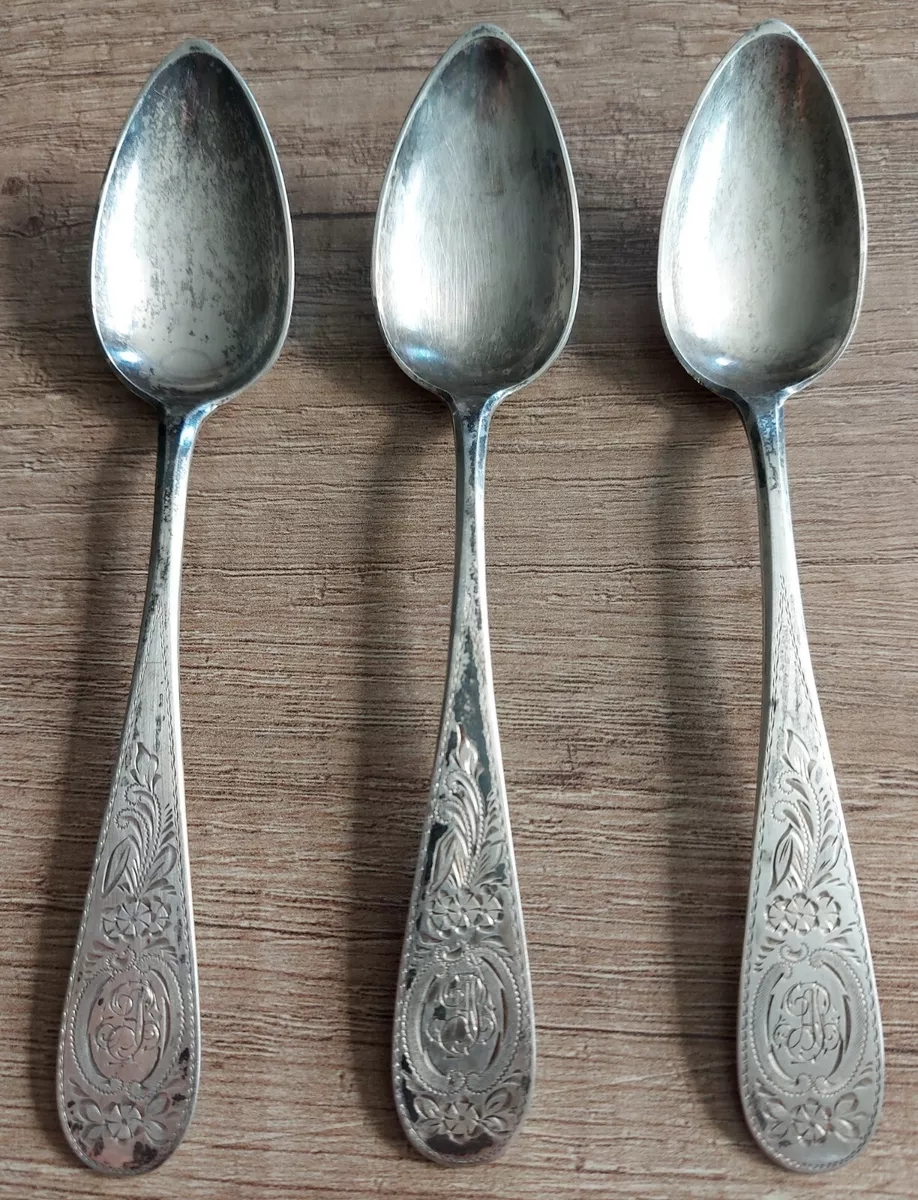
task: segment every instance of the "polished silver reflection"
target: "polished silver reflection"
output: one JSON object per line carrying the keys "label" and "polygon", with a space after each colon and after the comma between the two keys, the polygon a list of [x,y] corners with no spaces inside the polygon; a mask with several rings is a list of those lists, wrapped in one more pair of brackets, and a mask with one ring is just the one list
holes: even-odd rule
{"label": "polished silver reflection", "polygon": [[62,1022],[57,1085],[59,1112],[71,1148],[88,1165],[116,1175],[157,1167],[179,1144],[193,1113],[200,1067],[200,1022],[185,818],[178,691],[178,635],[181,556],[189,469],[196,434],[207,414],[266,372],[280,351],[289,324],[293,285],[292,231],[283,180],[269,132],[247,87],[229,62],[210,45],[196,40],[182,45],[151,75],[126,123],[102,188],[92,255],[92,307],[98,337],[111,365],[128,386],[158,406],[160,425],[152,547],[146,600],[125,725],[76,946]]}
{"label": "polished silver reflection", "polygon": [[808,385],[841,355],[853,332],[861,301],[866,260],[866,227],[860,178],[847,123],[829,81],[805,44],[787,25],[769,20],[738,42],[714,73],[689,120],[673,168],[663,213],[659,251],[659,302],[665,331],[679,360],[699,381],[738,405],[753,451],[759,501],[764,602],[764,688],[756,825],[739,1009],[738,1042],[741,1095],[749,1127],[766,1153],[788,1168],[815,1173],[838,1166],[857,1155],[873,1133],[883,1097],[883,1051],[879,1009],[865,923],[808,652],[794,547],[785,455],[783,406],[788,397]]}
{"label": "polished silver reflection", "polygon": [[494,705],[485,592],[484,505],[485,454],[489,421],[499,401],[546,370],[565,344],[573,321],[579,282],[580,246],[575,190],[563,138],[544,90],[522,51],[498,28],[481,25],[457,41],[436,67],[409,112],[383,185],[374,238],[372,282],[379,323],[393,357],[411,377],[446,401],[452,413],[457,453],[457,537],[451,644],[442,722],[399,979],[394,1038],[393,1079],[398,1112],[411,1143],[430,1158],[446,1164],[482,1162],[503,1152],[526,1113],[534,1080],[534,1034],[530,981]]}

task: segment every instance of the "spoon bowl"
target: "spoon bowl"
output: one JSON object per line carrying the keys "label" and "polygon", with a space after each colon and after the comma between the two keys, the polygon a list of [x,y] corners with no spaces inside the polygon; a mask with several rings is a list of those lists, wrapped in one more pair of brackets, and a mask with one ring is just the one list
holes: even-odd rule
{"label": "spoon bowl", "polygon": [[381,330],[393,356],[417,383],[449,398],[504,396],[529,382],[548,367],[567,340],[575,309],[579,277],[579,221],[564,140],[541,83],[518,46],[495,26],[478,26],[453,45],[430,76],[409,113],[393,153],[380,198],[373,248],[372,286]]}
{"label": "spoon bowl", "polygon": [[140,95],[117,144],[100,200],[91,260],[91,299],[96,332],[109,362],[131,390],[164,407],[178,410],[222,402],[248,386],[273,364],[286,337],[293,297],[292,232],[285,189],[270,134],[246,84],[225,58],[205,41],[188,41],[165,59]]}
{"label": "spoon bowl", "polygon": [[714,73],[689,120],[672,172],[662,220],[659,259],[659,301],[666,334],[683,365],[701,382],[725,396],[789,395],[810,383],[836,360],[848,343],[859,313],[866,262],[866,222],[858,169],[846,121],[828,79],[801,39],[783,23],[769,20],[739,42]]}

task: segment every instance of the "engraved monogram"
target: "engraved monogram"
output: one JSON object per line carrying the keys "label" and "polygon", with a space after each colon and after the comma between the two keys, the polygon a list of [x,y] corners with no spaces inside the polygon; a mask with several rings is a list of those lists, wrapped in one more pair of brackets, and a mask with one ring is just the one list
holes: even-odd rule
{"label": "engraved monogram", "polygon": [[193,995],[183,995],[184,965],[189,958],[188,926],[173,786],[163,786],[159,739],[170,736],[162,717],[163,695],[154,716],[135,710],[132,739],[125,745],[113,796],[112,815],[103,834],[97,882],[87,900],[67,1006],[60,1064],[59,1086],[62,1115],[78,1150],[88,1159],[118,1170],[146,1169],[171,1148],[190,1116],[188,1097],[193,1088],[195,1022]]}
{"label": "engraved monogram", "polygon": [[489,776],[467,731],[456,723],[449,733],[449,748],[436,783],[424,872],[420,881],[406,962],[411,963],[402,982],[406,993],[396,1032],[397,1099],[404,1118],[434,1153],[454,1158],[473,1154],[479,1158],[499,1151],[522,1117],[531,1083],[528,997],[516,969],[522,935],[511,894],[511,866],[504,804],[495,790],[482,783]]}
{"label": "engraved monogram", "polygon": [[752,1123],[776,1159],[812,1170],[835,1165],[856,1153],[870,1135],[876,1116],[882,1069],[878,1011],[872,976],[866,964],[866,935],[825,737],[808,685],[799,630],[783,581],[778,606],[771,711],[761,803],[764,809],[757,838],[750,910],[753,914],[744,959],[743,1007],[751,1010],[751,1034],[742,1044],[743,1099]]}

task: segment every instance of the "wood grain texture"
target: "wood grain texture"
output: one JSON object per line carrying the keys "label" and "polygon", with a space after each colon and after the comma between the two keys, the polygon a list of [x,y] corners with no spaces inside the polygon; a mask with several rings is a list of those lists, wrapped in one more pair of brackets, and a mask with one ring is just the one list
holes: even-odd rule
{"label": "wood grain texture", "polygon": [[[734,1027],[754,801],[761,653],[757,530],[749,454],[735,413],[694,386],[669,353],[656,316],[656,227],[672,157],[692,105],[718,59],[766,10],[749,3],[496,3],[204,0],[192,10],[172,0],[9,0],[0,19],[0,837],[0,1197],[51,1200],[104,1197],[270,1200],[329,1197],[620,1198],[912,1197],[918,1168],[918,768],[918,402],[918,40],[910,1],[800,0],[780,12],[814,47],[849,113],[865,182],[871,243],[866,306],[846,357],[788,412],[789,450],[801,570],[813,658],[868,919],[885,1022],[889,1077],[884,1118],[867,1152],[840,1175],[802,1181],[765,1162],[745,1130],[736,1093]],[[493,426],[488,498],[491,624],[503,748],[533,970],[540,1059],[534,1111],[508,1159],[477,1171],[446,1173],[407,1150],[389,1096],[388,1053],[396,967],[435,742],[447,644],[452,555],[453,463],[447,412],[399,373],[378,339],[367,285],[376,194],[404,113],[440,51],[483,15],[504,26],[527,50],[558,110],[578,182],[584,233],[583,295],[570,347],[548,374],[501,410]],[[88,249],[98,188],[121,124],[148,72],[184,36],[210,37],[247,77],[274,134],[290,191],[298,259],[292,337],[273,372],[205,426],[192,471],[182,623],[182,707],[205,1050],[200,1106],[183,1147],[158,1173],[125,1184],[82,1169],[66,1150],[53,1106],[53,1067],[61,1001],[127,695],[145,582],[156,440],[154,415],[114,381],[94,343],[87,308]]]}

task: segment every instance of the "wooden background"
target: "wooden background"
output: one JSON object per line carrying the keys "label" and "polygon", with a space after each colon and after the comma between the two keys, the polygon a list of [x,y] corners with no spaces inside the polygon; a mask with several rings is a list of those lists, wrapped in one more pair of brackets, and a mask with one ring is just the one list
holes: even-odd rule
{"label": "wooden background", "polygon": [[[918,738],[918,404],[918,38],[913,0],[818,0],[773,10],[727,0],[470,4],[301,0],[6,0],[0,24],[0,1196],[14,1200],[116,1197],[260,1200],[354,1197],[564,1200],[568,1197],[750,1198],[915,1196],[918,1167]],[[760,602],[755,504],[748,451],[737,415],[694,385],[672,359],[658,323],[654,281],[657,224],[671,161],[694,99],[731,42],[765,15],[782,15],[811,42],[847,106],[864,176],[871,240],[866,306],[846,357],[789,411],[789,446],[801,567],[814,661],[873,941],[889,1058],[886,1114],[868,1151],[839,1175],[807,1181],[772,1166],[751,1145],[736,1097],[733,1035],[754,797],[760,678]],[[395,971],[437,728],[447,641],[452,558],[453,464],[447,413],[390,362],[375,328],[368,286],[369,249],[378,187],[404,113],[438,55],[469,25],[487,16],[526,48],[558,110],[578,181],[584,235],[582,300],[570,347],[545,378],[503,407],[493,426],[488,509],[492,636],[504,754],[531,951],[540,1045],[537,1097],[525,1131],[504,1163],[451,1174],[407,1150],[390,1099],[387,1064]],[[298,288],[289,342],[273,372],[205,426],[193,469],[184,583],[182,673],[186,766],[205,1049],[200,1106],[183,1147],[158,1173],[124,1183],[77,1166],[57,1129],[52,1079],[60,1005],[124,709],[145,585],[156,441],[155,416],[108,373],[90,328],[86,283],[94,207],[108,157],[138,89],[161,57],[191,33],[210,37],[245,74],[275,136],[294,211]]]}

